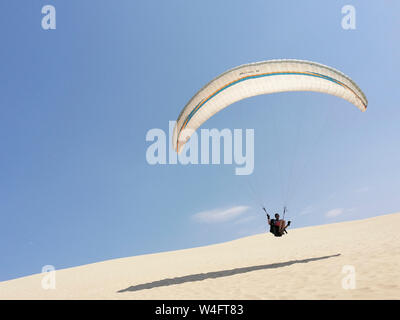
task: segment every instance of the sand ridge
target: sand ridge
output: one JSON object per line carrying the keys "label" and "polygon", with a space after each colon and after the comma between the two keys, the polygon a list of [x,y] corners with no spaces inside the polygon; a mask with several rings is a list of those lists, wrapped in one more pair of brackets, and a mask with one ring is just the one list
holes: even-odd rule
{"label": "sand ridge", "polygon": [[276,238],[267,233],[247,237],[219,244],[189,249],[110,260],[56,271],[56,288],[47,290],[42,289],[42,281],[44,273],[7,281],[0,282],[0,299],[259,299],[400,299],[400,213],[396,213],[367,219],[290,230],[289,234],[281,238]]}

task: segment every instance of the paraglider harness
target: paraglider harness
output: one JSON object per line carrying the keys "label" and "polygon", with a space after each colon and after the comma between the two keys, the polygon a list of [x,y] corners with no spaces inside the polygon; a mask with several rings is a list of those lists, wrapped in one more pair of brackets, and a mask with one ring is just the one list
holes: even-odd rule
{"label": "paraglider harness", "polygon": [[[286,233],[287,235],[287,231],[286,228],[290,225],[291,221],[288,221],[288,223],[286,227],[281,231],[279,227],[279,224],[276,224],[277,220],[275,219],[271,219],[265,208],[263,206],[263,210],[264,210],[266,214],[268,219],[270,219],[270,234],[271,233],[276,237],[280,237]],[[283,218],[284,221],[284,216],[286,212],[286,207],[284,207]]]}

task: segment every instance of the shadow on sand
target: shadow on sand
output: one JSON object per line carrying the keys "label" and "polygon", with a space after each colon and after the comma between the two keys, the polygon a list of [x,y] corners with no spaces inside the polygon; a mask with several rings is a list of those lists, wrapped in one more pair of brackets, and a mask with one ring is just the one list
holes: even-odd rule
{"label": "shadow on sand", "polygon": [[230,276],[260,270],[272,269],[284,267],[300,263],[305,263],[327,259],[340,256],[340,253],[334,255],[311,258],[300,260],[294,260],[285,262],[263,265],[252,266],[212,272],[196,274],[173,278],[169,278],[152,282],[131,286],[125,289],[119,290],[118,293],[130,291],[138,291],[146,289],[151,289],[153,288],[179,284],[204,280]]}

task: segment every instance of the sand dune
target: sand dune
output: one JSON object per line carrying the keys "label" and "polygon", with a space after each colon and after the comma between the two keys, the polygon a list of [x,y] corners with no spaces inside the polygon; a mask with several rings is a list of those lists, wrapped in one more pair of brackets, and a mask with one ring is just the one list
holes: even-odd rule
{"label": "sand dune", "polygon": [[55,271],[56,288],[46,290],[42,288],[43,273],[0,283],[0,299],[400,299],[400,213],[396,213],[363,220],[325,225],[291,230],[284,238],[276,238],[269,234],[261,234],[219,244],[197,248],[118,259]]}

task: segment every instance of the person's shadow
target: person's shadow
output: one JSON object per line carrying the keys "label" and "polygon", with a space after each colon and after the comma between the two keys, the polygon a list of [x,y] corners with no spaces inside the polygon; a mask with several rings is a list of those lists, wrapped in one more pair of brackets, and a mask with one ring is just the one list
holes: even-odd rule
{"label": "person's shadow", "polygon": [[200,281],[208,279],[212,279],[240,274],[260,270],[272,269],[284,267],[300,263],[307,263],[331,258],[340,256],[340,253],[334,255],[311,258],[300,260],[295,260],[284,262],[271,264],[252,266],[219,271],[196,274],[173,278],[169,278],[151,282],[136,285],[123,289],[119,290],[118,293],[138,291],[146,289],[150,289],[158,287],[162,287],[172,285],[183,284],[181,283]]}

